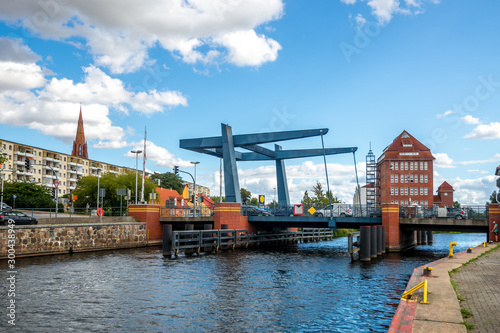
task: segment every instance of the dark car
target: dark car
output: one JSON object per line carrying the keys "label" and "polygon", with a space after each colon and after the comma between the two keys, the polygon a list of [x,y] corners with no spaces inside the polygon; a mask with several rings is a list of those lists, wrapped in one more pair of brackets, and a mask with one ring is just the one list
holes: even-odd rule
{"label": "dark car", "polygon": [[294,216],[294,207],[292,206],[287,206],[289,207],[284,206],[282,207],[276,207],[276,208],[272,210],[272,215],[277,216]]}
{"label": "dark car", "polygon": [[0,207],[0,211],[8,211],[12,210],[12,207],[6,204],[7,203],[2,203]]}
{"label": "dark car", "polygon": [[242,215],[247,216],[269,216],[272,214],[268,211],[255,206],[242,205],[241,208]]}
{"label": "dark car", "polygon": [[460,208],[453,208],[449,207],[451,208],[447,208],[447,216],[452,218],[459,219],[464,219],[466,218],[466,214],[464,210]]}
{"label": "dark car", "polygon": [[15,223],[15,225],[27,225],[38,224],[37,218],[31,217],[19,211],[2,211],[4,212],[0,212],[0,225],[8,225],[8,220],[13,220]]}

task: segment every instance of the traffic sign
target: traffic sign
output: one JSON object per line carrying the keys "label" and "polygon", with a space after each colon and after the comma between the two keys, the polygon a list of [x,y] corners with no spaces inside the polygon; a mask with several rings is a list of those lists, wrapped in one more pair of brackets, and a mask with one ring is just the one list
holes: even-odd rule
{"label": "traffic sign", "polygon": [[17,195],[13,195],[13,199],[17,198]]}
{"label": "traffic sign", "polygon": [[500,188],[500,178],[497,178],[496,182],[496,186]]}
{"label": "traffic sign", "polygon": [[259,202],[260,204],[264,204],[265,202],[265,196],[263,195],[259,195]]}
{"label": "traffic sign", "polygon": [[54,181],[54,185],[56,189],[58,188],[59,184],[60,183],[56,181],[55,183]]}
{"label": "traffic sign", "polygon": [[97,214],[100,218],[103,214],[103,209],[102,208],[98,208],[97,210]]}

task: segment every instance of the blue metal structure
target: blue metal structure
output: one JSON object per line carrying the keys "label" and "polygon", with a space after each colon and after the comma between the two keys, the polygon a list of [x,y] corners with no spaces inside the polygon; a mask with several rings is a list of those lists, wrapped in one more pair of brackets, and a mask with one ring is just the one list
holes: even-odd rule
{"label": "blue metal structure", "polygon": [[[260,144],[298,139],[327,134],[328,128],[318,129],[275,132],[234,135],[232,133],[232,128],[226,124],[221,124],[221,136],[189,139],[184,139],[180,140],[180,148],[182,148],[218,157],[223,159],[224,171],[225,194],[226,202],[234,202],[241,203],[240,191],[236,161],[275,161],[276,167],[278,198],[278,202],[279,206],[286,206],[290,205],[285,166],[284,160],[289,159],[348,153],[354,153],[358,147],[315,149],[283,150],[281,146],[275,144],[274,150],[269,149],[259,145]],[[241,148],[249,152],[240,152],[234,148]]]}

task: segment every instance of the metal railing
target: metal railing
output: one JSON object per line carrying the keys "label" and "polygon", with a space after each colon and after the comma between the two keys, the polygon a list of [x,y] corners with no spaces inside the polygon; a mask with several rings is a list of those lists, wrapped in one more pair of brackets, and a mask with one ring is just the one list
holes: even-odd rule
{"label": "metal railing", "polygon": [[160,216],[163,217],[204,217],[213,216],[214,212],[213,209],[202,207],[197,206],[196,211],[191,207],[185,206],[177,206],[175,207],[160,207]]}
{"label": "metal railing", "polygon": [[[96,209],[78,208],[70,208],[59,208],[58,212],[57,217],[84,217],[97,216]],[[12,210],[14,210],[23,212],[27,215],[38,218],[51,218],[56,217],[56,208],[16,208]],[[120,210],[120,207],[103,207],[103,216],[128,216],[128,211],[127,207],[122,207]]]}

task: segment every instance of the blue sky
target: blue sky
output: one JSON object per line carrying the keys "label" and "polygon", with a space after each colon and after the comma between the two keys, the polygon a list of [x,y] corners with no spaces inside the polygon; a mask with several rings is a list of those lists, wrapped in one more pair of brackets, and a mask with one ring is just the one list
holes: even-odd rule
{"label": "blue sky", "polygon": [[[197,170],[198,182],[211,188],[213,195],[219,195],[219,161],[215,158],[180,149],[178,139],[220,135],[220,123],[230,124],[235,134],[328,127],[330,132],[324,138],[326,147],[359,147],[356,157],[360,183],[364,184],[365,159],[370,143],[376,156],[405,129],[430,148],[435,157],[435,190],[445,179],[456,189],[455,198],[464,204],[483,204],[495,188],[493,173],[500,160],[500,121],[497,116],[500,103],[500,82],[499,3],[493,0],[477,1],[372,0],[286,1],[275,0],[111,1],[18,0],[0,3],[0,138],[70,154],[81,103],[90,159],[135,168],[135,157],[128,151],[142,147],[145,125],[148,133],[147,170],[164,172],[176,165],[187,171],[193,171],[189,161],[200,161]],[[295,203],[318,181],[326,185],[322,157],[287,161],[290,195]],[[255,195],[263,194],[272,199],[276,180],[272,163],[240,162],[240,184]],[[328,169],[333,193],[347,202],[351,202],[355,186],[353,155],[328,156]],[[300,141],[282,143],[284,149],[321,147],[321,139],[317,137]]]}

